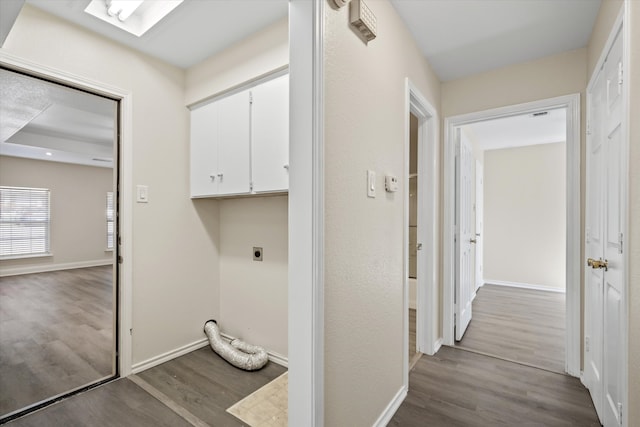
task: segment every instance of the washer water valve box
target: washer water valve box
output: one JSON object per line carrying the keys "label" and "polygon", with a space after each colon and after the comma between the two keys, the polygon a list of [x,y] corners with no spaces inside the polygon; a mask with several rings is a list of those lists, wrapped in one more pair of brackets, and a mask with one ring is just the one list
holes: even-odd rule
{"label": "washer water valve box", "polygon": [[356,28],[361,35],[368,41],[375,39],[377,34],[376,23],[376,18],[369,8],[364,2],[363,0],[352,0],[350,3],[350,22],[352,26]]}

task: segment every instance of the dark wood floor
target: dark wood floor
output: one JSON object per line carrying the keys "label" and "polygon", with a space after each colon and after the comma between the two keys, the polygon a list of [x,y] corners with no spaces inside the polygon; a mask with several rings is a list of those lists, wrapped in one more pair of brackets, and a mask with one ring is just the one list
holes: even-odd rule
{"label": "dark wood floor", "polygon": [[422,356],[410,374],[409,394],[388,426],[447,426],[578,426],[583,427],[600,426],[596,413],[587,391],[577,378],[450,347],[442,347],[435,356]]}
{"label": "dark wood floor", "polygon": [[62,402],[8,423],[9,427],[44,426],[54,427],[79,426],[121,426],[126,427],[185,426],[246,426],[240,420],[227,413],[226,409],[285,372],[285,368],[271,362],[263,369],[253,372],[246,372],[232,366],[215,354],[209,347],[205,347],[126,379],[122,379],[67,399]]}
{"label": "dark wood floor", "polygon": [[108,266],[6,277],[0,278],[0,417],[40,401],[110,376],[113,368],[113,320],[112,267]]}
{"label": "dark wood floor", "polygon": [[565,372],[565,294],[561,293],[492,285],[484,285],[478,291],[472,307],[472,320],[463,338],[456,346],[561,373]]}

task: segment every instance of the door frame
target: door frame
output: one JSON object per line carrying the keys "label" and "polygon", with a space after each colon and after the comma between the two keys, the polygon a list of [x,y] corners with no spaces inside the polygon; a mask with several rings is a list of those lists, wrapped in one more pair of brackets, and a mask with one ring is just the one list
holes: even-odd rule
{"label": "door frame", "polygon": [[119,180],[119,197],[118,234],[122,238],[122,242],[114,253],[114,263],[121,257],[122,261],[119,265],[118,290],[118,310],[117,317],[118,327],[115,331],[117,343],[117,356],[116,377],[126,377],[131,373],[132,363],[132,341],[130,331],[132,324],[132,240],[132,213],[133,207],[132,154],[133,150],[132,143],[133,139],[132,128],[132,96],[131,92],[77,75],[39,64],[0,50],[0,65],[11,70],[42,78],[55,83],[105,96],[119,102],[118,114],[119,134],[119,157],[116,161]]}
{"label": "door frame", "polygon": [[[630,48],[630,27],[627,20],[630,15],[630,1],[626,0],[611,29],[591,75],[586,90],[587,135],[590,130],[589,120],[592,103],[590,95],[593,91],[597,76],[603,65],[619,33],[622,38],[623,48],[622,60],[625,65],[627,75],[629,69],[631,53]],[[629,349],[628,345],[629,333],[629,275],[630,257],[629,244],[625,243],[623,274],[624,289],[622,309],[622,329],[620,333],[623,365],[622,370],[622,403],[623,407],[622,426],[628,426],[629,399]],[[629,102],[630,98],[630,84],[623,84],[622,101],[622,138],[621,142],[623,151],[626,155],[627,162],[623,166],[622,176],[626,178],[621,181],[621,199],[623,207],[621,213],[622,217],[623,235],[627,236],[624,241],[629,242],[629,191],[630,177],[629,152],[630,142],[629,138],[630,114]],[[589,379],[581,375],[581,382],[588,388]],[[585,319],[589,315],[587,311],[588,305],[585,300]],[[585,170],[585,176],[589,171]],[[587,270],[586,264],[583,268]]]}
{"label": "door frame", "polygon": [[581,200],[580,157],[581,153],[580,108],[580,93],[546,99],[444,118],[444,217],[443,240],[443,344],[454,345],[454,333],[455,239],[455,139],[456,129],[461,126],[483,121],[537,112],[554,108],[567,108],[567,139],[566,143],[567,157],[567,202],[566,223],[567,227],[566,288],[566,306],[565,369],[568,374],[576,377],[580,376],[580,325],[581,289],[580,285],[581,263]]}
{"label": "door frame", "polygon": [[418,192],[425,196],[418,198],[421,205],[417,210],[425,213],[425,217],[420,224],[424,224],[424,229],[418,228],[419,238],[424,237],[422,257],[417,257],[418,269],[427,273],[417,276],[416,295],[416,340],[418,351],[430,355],[435,354],[440,346],[436,329],[437,325],[438,301],[437,295],[438,277],[436,266],[438,262],[438,235],[437,222],[439,171],[438,126],[439,120],[436,110],[409,78],[405,78],[405,119],[404,172],[403,176],[404,188],[403,272],[403,369],[404,387],[408,390],[409,374],[408,348],[409,344],[409,279],[408,253],[409,237],[408,229],[409,221],[409,188],[410,132],[410,112],[418,118]]}

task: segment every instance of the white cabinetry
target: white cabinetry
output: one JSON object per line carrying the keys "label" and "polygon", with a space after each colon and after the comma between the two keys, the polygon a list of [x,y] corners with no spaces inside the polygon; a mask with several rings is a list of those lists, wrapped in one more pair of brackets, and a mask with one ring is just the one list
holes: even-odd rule
{"label": "white cabinetry", "polygon": [[191,197],[209,197],[286,192],[288,188],[288,116],[288,76],[284,75],[262,83],[250,89],[229,96],[191,110]]}

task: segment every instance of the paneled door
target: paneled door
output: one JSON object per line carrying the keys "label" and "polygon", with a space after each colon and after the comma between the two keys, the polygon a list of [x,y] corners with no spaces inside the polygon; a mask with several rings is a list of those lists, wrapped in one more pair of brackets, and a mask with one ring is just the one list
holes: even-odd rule
{"label": "paneled door", "polygon": [[586,250],[587,262],[585,276],[586,287],[585,338],[585,379],[601,422],[606,426],[618,426],[622,424],[623,408],[623,353],[622,338],[625,294],[624,263],[624,220],[623,215],[625,202],[623,180],[625,155],[622,148],[623,86],[622,37],[620,32],[597,76],[590,95],[589,131],[587,146],[587,181]]}
{"label": "paneled door", "polygon": [[470,143],[463,133],[459,129],[456,163],[456,198],[458,205],[456,209],[456,257],[457,261],[455,295],[455,337],[457,341],[461,340],[472,318],[472,302],[475,285],[473,275],[475,262],[471,245],[476,242],[473,224],[475,220],[473,213],[473,198],[472,189],[473,157]]}

